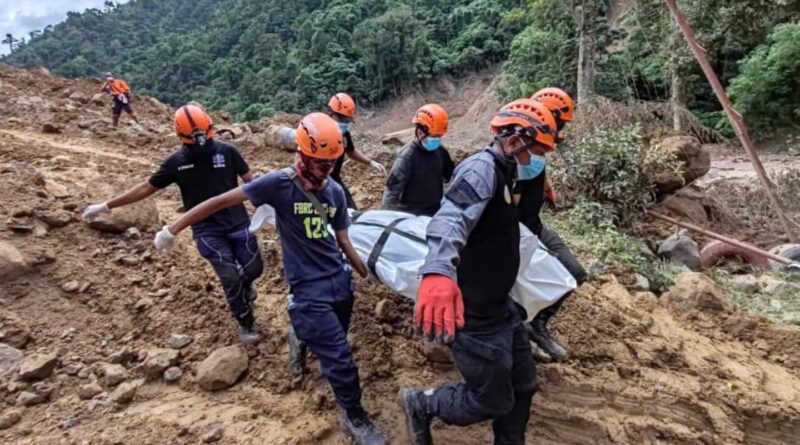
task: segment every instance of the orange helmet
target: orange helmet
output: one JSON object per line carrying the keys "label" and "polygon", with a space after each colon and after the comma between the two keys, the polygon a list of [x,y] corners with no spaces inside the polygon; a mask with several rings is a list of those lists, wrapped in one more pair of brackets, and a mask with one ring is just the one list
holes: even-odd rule
{"label": "orange helmet", "polygon": [[174,118],[174,125],[177,134],[184,143],[202,145],[208,139],[212,138],[215,133],[212,120],[204,110],[200,106],[193,104],[187,104],[178,109],[175,113]]}
{"label": "orange helmet", "polygon": [[520,127],[526,131],[528,136],[552,150],[554,150],[556,134],[556,124],[554,116],[545,105],[531,99],[518,99],[501,108],[497,115],[492,119],[491,124],[492,129],[495,134],[499,133],[501,128],[508,127]]}
{"label": "orange helmet", "polygon": [[574,117],[574,111],[575,107],[573,99],[564,90],[557,88],[545,88],[535,93],[531,98],[532,99],[542,103],[547,106],[557,120],[559,119],[565,122],[571,122]]}
{"label": "orange helmet", "polygon": [[329,116],[323,113],[316,112],[305,116],[298,125],[295,139],[301,153],[312,158],[330,160],[339,158],[344,152],[343,136],[339,127],[338,123]]}
{"label": "orange helmet", "polygon": [[412,120],[412,123],[426,127],[427,134],[434,136],[444,136],[448,130],[448,116],[444,108],[437,104],[426,104],[419,109]]}
{"label": "orange helmet", "polygon": [[329,109],[333,112],[347,117],[353,119],[356,113],[356,104],[352,97],[345,93],[337,93],[329,100],[328,105]]}

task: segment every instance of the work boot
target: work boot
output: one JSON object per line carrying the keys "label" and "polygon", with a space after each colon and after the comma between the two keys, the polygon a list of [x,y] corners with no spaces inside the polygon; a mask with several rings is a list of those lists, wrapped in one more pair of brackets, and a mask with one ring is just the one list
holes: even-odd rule
{"label": "work boot", "polygon": [[383,445],[387,444],[386,436],[372,423],[367,414],[362,408],[352,409],[353,410],[342,411],[340,417],[340,423],[343,430],[354,445]]}
{"label": "work boot", "polygon": [[300,376],[308,372],[306,360],[307,358],[307,347],[305,343],[298,339],[292,326],[290,326],[287,332],[287,342],[289,347],[290,359],[290,370],[294,376]]}
{"label": "work boot", "polygon": [[250,287],[249,300],[251,303],[255,301],[257,299],[258,295],[258,291],[256,286],[253,282]]}
{"label": "work boot", "polygon": [[255,323],[249,323],[240,325],[239,330],[239,338],[240,342],[246,345],[252,345],[256,344],[260,341],[262,337]]}
{"label": "work boot", "polygon": [[546,321],[536,316],[530,323],[526,323],[525,327],[532,341],[555,361],[563,361],[567,359],[567,351],[551,337],[551,335],[546,325]]}
{"label": "work boot", "polygon": [[398,400],[405,414],[409,440],[414,445],[432,445],[433,441],[430,430],[430,426],[432,418],[423,407],[422,400],[424,396],[421,391],[405,388],[399,391]]}

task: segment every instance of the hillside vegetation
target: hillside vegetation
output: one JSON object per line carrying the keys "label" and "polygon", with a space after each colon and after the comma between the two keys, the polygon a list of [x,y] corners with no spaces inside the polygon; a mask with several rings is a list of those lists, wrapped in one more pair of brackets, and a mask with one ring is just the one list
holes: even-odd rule
{"label": "hillside vegetation", "polygon": [[[586,91],[619,100],[672,100],[693,111],[708,125],[727,132],[727,124],[711,91],[661,0],[585,0],[568,2],[557,0],[162,0],[134,0],[121,6],[109,2],[104,10],[90,9],[83,13],[70,13],[66,21],[33,36],[5,61],[25,67],[41,65],[68,77],[97,76],[111,69],[127,79],[138,90],[174,105],[194,98],[248,120],[283,111],[302,112],[319,108],[334,90],[347,90],[366,106],[397,95],[428,79],[445,75],[460,76],[504,61],[507,78],[500,92],[503,98],[520,97],[546,85],[560,85],[577,94],[580,47],[586,54],[584,85]],[[680,2],[724,84],[729,87],[739,110],[762,137],[800,122],[798,75],[800,71],[800,0],[686,0]]]}

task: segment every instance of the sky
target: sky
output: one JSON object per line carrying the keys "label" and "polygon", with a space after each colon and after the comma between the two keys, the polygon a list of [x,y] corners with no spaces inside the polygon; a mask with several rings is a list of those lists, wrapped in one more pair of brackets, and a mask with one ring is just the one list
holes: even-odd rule
{"label": "sky", "polygon": [[[88,8],[96,7],[101,10],[105,0],[0,0],[0,41],[4,38],[7,33],[11,33],[17,38],[23,37],[29,38],[28,32],[35,30],[40,30],[50,24],[54,25],[64,20],[68,11],[76,11],[81,12]],[[0,48],[0,54],[7,54],[8,46],[3,44]],[[124,3],[128,0],[115,0],[115,3]]]}

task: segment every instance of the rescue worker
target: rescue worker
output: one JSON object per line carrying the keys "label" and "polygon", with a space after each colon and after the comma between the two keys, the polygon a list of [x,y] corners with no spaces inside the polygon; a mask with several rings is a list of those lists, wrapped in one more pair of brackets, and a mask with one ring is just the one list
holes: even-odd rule
{"label": "rescue worker", "polygon": [[358,162],[369,165],[377,171],[385,175],[387,172],[384,166],[379,162],[371,159],[355,149],[350,131],[350,125],[354,120],[356,113],[356,105],[354,100],[348,95],[344,93],[337,93],[328,101],[328,114],[337,122],[344,137],[344,155],[337,159],[334,169],[330,176],[341,185],[345,193],[347,200],[347,207],[351,209],[358,210],[351,193],[342,179],[341,172],[346,157]]}
{"label": "rescue worker", "polygon": [[413,140],[401,149],[391,171],[384,190],[382,209],[400,211],[418,215],[432,216],[439,208],[443,194],[444,182],[449,182],[452,177],[455,166],[448,152],[441,144],[441,139],[446,135],[448,128],[448,115],[442,107],[436,104],[426,104],[418,110],[412,120],[415,125],[415,135]]}
{"label": "rescue worker", "polygon": [[519,249],[520,235],[518,211],[510,193],[517,165],[529,165],[533,152],[552,149],[555,142],[555,121],[549,110],[541,103],[528,99],[520,99],[505,105],[491,121],[494,140],[489,146],[461,163],[438,211],[427,226],[428,255],[420,272],[423,276],[418,291],[415,313],[415,325],[428,337],[448,344],[464,381],[424,391],[400,389],[399,401],[405,413],[409,437],[414,445],[431,444],[430,423],[435,416],[449,424],[463,426],[491,419],[495,444],[523,444],[533,397],[537,389],[536,367],[529,339],[518,311],[509,293],[515,282],[520,262]]}
{"label": "rescue worker", "polygon": [[[254,177],[248,165],[233,145],[214,139],[215,132],[211,118],[198,105],[185,105],[177,110],[174,116],[174,126],[182,145],[162,162],[161,166],[150,178],[111,200],[98,204],[88,205],[83,215],[88,221],[109,210],[137,202],[172,184],[179,186],[184,208],[189,210],[208,199],[236,188],[240,177],[243,182],[250,182]],[[260,338],[250,302],[257,296],[253,281],[262,274],[263,264],[256,237],[248,232],[249,219],[244,206],[239,205],[209,214],[191,226],[198,251],[211,265],[218,276],[224,291],[230,312],[239,324],[239,339],[246,344],[256,343]]]}
{"label": "rescue worker", "polygon": [[250,183],[208,200],[195,207],[169,226],[165,226],[155,237],[155,246],[160,249],[171,247],[175,238],[182,230],[214,213],[249,200],[256,207],[267,204],[274,208],[281,248],[285,277],[290,287],[288,308],[291,324],[298,338],[305,343],[319,359],[322,375],[327,379],[342,410],[340,420],[343,429],[355,444],[385,444],[386,438],[370,420],[361,403],[361,391],[358,372],[346,337],[352,313],[354,289],[349,268],[343,258],[343,253],[362,277],[367,277],[367,269],[352,246],[347,231],[351,221],[347,211],[345,195],[341,185],[328,179],[336,161],[344,153],[343,136],[336,122],[324,113],[312,113],[302,118],[296,133],[298,152],[293,166],[265,174]]}
{"label": "rescue worker", "polygon": [[[558,234],[544,226],[540,217],[540,212],[544,203],[554,208],[556,198],[555,193],[546,176],[546,151],[535,152],[529,165],[518,165],[515,193],[518,203],[521,222],[536,235],[554,257],[558,259],[575,279],[579,286],[585,281],[586,271]],[[557,312],[571,293],[569,293],[550,306],[540,311],[527,326],[529,335],[536,345],[554,360],[561,361],[567,359],[567,351],[553,339],[547,327],[547,323]],[[574,102],[566,92],[557,88],[546,88],[535,93],[531,98],[546,106],[553,114],[558,132],[556,143],[563,141],[563,129],[567,122],[572,122],[574,115]]]}
{"label": "rescue worker", "polygon": [[117,128],[121,113],[123,110],[139,125],[140,123],[136,114],[130,105],[131,99],[131,92],[127,83],[121,79],[115,79],[112,73],[108,72],[106,75],[106,81],[102,87],[101,92],[108,94],[112,97],[113,126]]}

